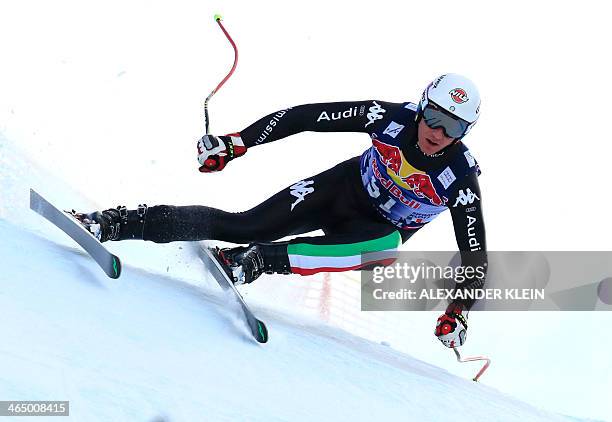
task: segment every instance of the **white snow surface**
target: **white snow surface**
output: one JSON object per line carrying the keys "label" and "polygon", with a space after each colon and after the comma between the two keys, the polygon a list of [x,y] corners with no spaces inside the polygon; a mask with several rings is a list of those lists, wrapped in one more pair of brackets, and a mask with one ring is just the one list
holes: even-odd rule
{"label": "white snow surface", "polygon": [[458,411],[475,421],[505,420],[514,421],[569,420],[529,406],[492,389],[460,378],[384,346],[366,341],[334,329],[315,325],[256,308],[257,315],[268,323],[271,341],[262,347],[251,339],[231,306],[227,308],[225,299],[212,291],[128,266],[119,280],[109,280],[87,256],[74,248],[58,244],[1,220],[0,225],[0,256],[4,257],[0,303],[4,321],[0,346],[0,397],[16,400],[49,399],[70,400],[73,420],[147,421],[158,417],[175,421],[218,420],[304,421],[321,420],[446,420]]}
{"label": "white snow surface", "polygon": [[[110,246],[128,262],[119,280],[108,279],[95,263],[62,233],[28,209],[27,202],[29,185],[62,204],[87,205],[86,195],[79,194],[32,163],[4,138],[0,138],[0,239],[0,308],[2,312],[0,351],[0,399],[5,400],[70,400],[70,421],[203,421],[246,420],[252,421],[375,420],[436,421],[455,419],[478,421],[558,421],[581,420],[543,411],[484,385],[461,378],[384,345],[371,342],[308,319],[257,304],[253,312],[268,325],[271,340],[263,346],[252,341],[237,313],[212,280],[207,280],[201,263],[187,244],[153,245],[133,241]],[[161,267],[172,266],[172,277],[143,268]]]}

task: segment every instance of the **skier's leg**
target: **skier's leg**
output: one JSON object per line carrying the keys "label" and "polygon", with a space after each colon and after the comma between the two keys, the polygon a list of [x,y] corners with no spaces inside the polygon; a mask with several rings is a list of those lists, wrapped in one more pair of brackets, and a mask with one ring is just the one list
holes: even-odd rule
{"label": "skier's leg", "polygon": [[[375,263],[387,265],[395,261],[395,253],[402,242],[402,238],[398,230],[389,224],[381,223],[373,223],[369,225],[365,221],[361,228],[350,234],[332,234],[320,237],[300,237],[291,240],[287,246],[287,252],[291,273],[303,275],[309,275],[321,272],[339,272],[359,269],[370,266]],[[375,253],[365,262],[361,255],[365,253]]]}
{"label": "skier's leg", "polygon": [[348,160],[313,177],[305,179],[277,193],[265,201],[248,211],[233,213],[206,206],[178,206],[160,205],[138,210],[109,210],[102,212],[111,219],[108,225],[113,229],[105,231],[112,234],[101,240],[143,239],[159,243],[176,241],[219,240],[237,243],[249,243],[255,241],[272,241],[290,235],[300,234],[325,227],[344,217],[335,212],[339,207],[334,207],[335,203],[345,201],[344,196],[347,172],[355,172],[354,163]]}
{"label": "skier's leg", "polygon": [[[316,237],[300,237],[284,242],[255,242],[248,246],[222,250],[221,254],[226,263],[231,267],[238,283],[248,283],[254,280],[264,272],[271,273],[310,275],[322,272],[336,272],[369,268],[373,265],[389,265],[395,260],[397,247],[407,238],[390,224],[376,220],[356,219],[349,225],[350,231],[340,231]],[[372,253],[365,261],[361,256],[365,253]]]}
{"label": "skier's leg", "polygon": [[298,237],[286,242],[256,243],[260,248],[263,260],[268,266],[267,270],[276,272],[309,275],[321,272],[334,272],[354,270],[369,266],[372,262],[362,262],[362,254],[379,252],[376,257],[376,261],[385,264],[392,262],[394,253],[402,242],[402,237],[399,231],[389,224],[383,222],[363,220],[354,225],[354,230],[350,232],[331,233],[324,236],[310,237]]}

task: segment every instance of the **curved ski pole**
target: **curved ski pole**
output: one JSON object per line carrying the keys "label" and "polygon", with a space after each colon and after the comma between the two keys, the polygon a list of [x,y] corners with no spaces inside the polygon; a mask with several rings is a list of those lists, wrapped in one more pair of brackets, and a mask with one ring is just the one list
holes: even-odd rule
{"label": "curved ski pole", "polygon": [[470,357],[462,358],[457,348],[453,348],[458,361],[462,363],[476,361],[486,361],[482,368],[480,369],[478,373],[474,376],[473,381],[477,382],[479,378],[483,375],[490,365],[491,361],[489,358],[481,356]]}
{"label": "curved ski pole", "polygon": [[234,50],[234,62],[232,67],[229,73],[225,77],[213,90],[208,96],[205,100],[204,107],[204,118],[206,134],[210,134],[209,128],[209,124],[208,103],[212,97],[224,84],[231,76],[234,72],[237,66],[238,58],[238,52],[237,47],[233,40],[222,24],[222,17],[217,14],[214,18],[232,46]]}

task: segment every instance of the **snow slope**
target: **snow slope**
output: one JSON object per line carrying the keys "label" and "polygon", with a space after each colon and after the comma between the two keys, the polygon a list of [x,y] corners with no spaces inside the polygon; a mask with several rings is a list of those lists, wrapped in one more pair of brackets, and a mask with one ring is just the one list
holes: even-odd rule
{"label": "snow slope", "polygon": [[146,421],[161,417],[167,420],[293,420],[446,420],[460,414],[474,421],[509,420],[537,421],[569,419],[540,411],[489,388],[457,377],[384,346],[368,342],[339,331],[257,309],[256,314],[268,323],[272,339],[264,347],[252,341],[231,308],[227,308],[223,297],[209,290],[127,266],[120,280],[109,280],[86,255],[73,248],[56,244],[5,221],[0,221],[0,254],[3,262],[0,289],[0,307],[3,317],[0,351],[0,397],[25,400],[40,399],[70,400],[72,420]]}
{"label": "snow slope", "polygon": [[361,420],[439,421],[458,417],[475,421],[566,421],[575,419],[544,412],[490,388],[456,376],[380,344],[370,342],[313,321],[260,306],[253,309],[269,325],[270,342],[264,346],[255,343],[213,282],[202,281],[193,274],[203,274],[203,269],[189,248],[178,245],[154,245],[143,254],[138,242],[113,245],[113,251],[130,255],[129,261],[152,269],[173,261],[172,276],[182,267],[190,268],[181,278],[171,278],[127,264],[120,280],[111,280],[63,234],[27,209],[28,184],[70,204],[86,200],[19,154],[16,148],[3,140],[0,161],[0,239],[0,308],[2,312],[0,351],[0,398],[15,400],[71,400],[71,420],[140,421],[259,420],[264,421]]}

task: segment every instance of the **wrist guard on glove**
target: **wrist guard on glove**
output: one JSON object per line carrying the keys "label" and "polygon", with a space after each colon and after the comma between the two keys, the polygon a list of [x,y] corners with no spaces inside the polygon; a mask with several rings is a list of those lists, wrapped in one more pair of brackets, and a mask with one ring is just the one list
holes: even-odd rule
{"label": "wrist guard on glove", "polygon": [[453,348],[461,346],[465,343],[467,331],[467,318],[463,313],[465,308],[462,304],[453,302],[448,306],[445,313],[438,318],[435,333],[438,338],[446,347]]}
{"label": "wrist guard on glove", "polygon": [[199,168],[199,172],[213,172],[223,170],[228,162],[237,157],[244,155],[247,149],[242,140],[239,133],[235,133],[224,136],[205,135],[199,140],[197,144]]}

